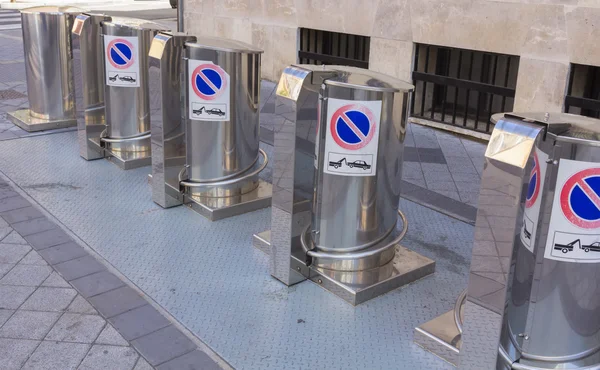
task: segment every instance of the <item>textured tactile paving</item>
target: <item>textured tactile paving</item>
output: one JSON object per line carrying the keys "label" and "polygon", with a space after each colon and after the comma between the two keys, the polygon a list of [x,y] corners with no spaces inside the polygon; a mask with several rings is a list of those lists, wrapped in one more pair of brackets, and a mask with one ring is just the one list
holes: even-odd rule
{"label": "textured tactile paving", "polygon": [[269,276],[268,257],[252,247],[252,234],[270,228],[270,209],[263,210],[212,223],[184,207],[163,210],[151,201],[147,177],[149,167],[124,172],[105,160],[87,162],[79,157],[75,132],[68,132],[0,142],[0,170],[24,189],[47,210],[172,314],[234,367],[244,369],[305,368],[311,358],[346,369],[387,368],[422,369],[451,369],[451,366],[412,343],[413,328],[449,310],[458,294],[466,285],[473,227],[405,200],[401,204],[410,222],[409,233],[403,245],[437,261],[437,270],[434,275],[356,307],[351,306],[308,281],[289,289]]}

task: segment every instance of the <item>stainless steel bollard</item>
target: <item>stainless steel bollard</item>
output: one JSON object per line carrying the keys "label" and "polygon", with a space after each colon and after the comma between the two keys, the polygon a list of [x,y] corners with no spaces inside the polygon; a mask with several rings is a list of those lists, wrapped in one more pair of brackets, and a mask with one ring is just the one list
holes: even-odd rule
{"label": "stainless steel bollard", "polygon": [[[258,175],[267,165],[268,159],[264,151],[259,149],[259,104],[261,51],[247,44],[231,40],[201,37],[195,42],[185,42],[183,64],[185,85],[181,86],[183,94],[181,117],[185,128],[185,163],[177,173],[170,174],[153,186],[159,187],[153,198],[158,204],[167,205],[165,194],[170,194],[171,206],[184,203],[211,220],[219,219],[270,206],[271,185],[259,179]],[[158,139],[166,140],[168,132],[163,120],[163,128],[156,127]],[[157,159],[157,163],[168,163],[167,143],[163,141],[162,146],[165,150],[162,157]],[[160,176],[160,167],[153,169]],[[163,95],[168,91],[168,87],[164,87]],[[167,109],[163,103],[163,112]]]}
{"label": "stainless steel bollard", "polygon": [[[288,286],[308,278],[354,305],[358,304],[434,272],[435,262],[398,245],[408,228],[406,217],[398,210],[402,164],[403,143],[406,127],[408,97],[414,86],[402,81],[371,71],[339,66],[289,66],[284,72],[277,87],[276,120],[274,145],[277,162],[274,168],[274,178],[279,179],[273,191],[272,226],[269,242],[264,234],[255,236],[256,246],[271,253],[271,274]],[[402,228],[397,227],[398,218],[402,220]]]}
{"label": "stainless steel bollard", "polygon": [[150,104],[151,94],[156,95],[157,86],[148,87],[148,54],[152,40],[156,33],[167,28],[156,23],[138,19],[114,17],[111,22],[103,22],[105,85],[106,117],[106,128],[98,139],[99,146],[104,149],[107,157],[123,169],[130,169],[151,164],[150,129]]}
{"label": "stainless steel bollard", "polygon": [[104,49],[101,36],[102,22],[107,22],[112,19],[108,16],[97,14],[84,14],[77,15],[72,29],[73,61],[75,75],[81,77],[76,80],[75,88],[78,105],[81,104],[84,114],[78,118],[78,139],[80,150],[80,155],[87,160],[103,158],[105,153],[89,139],[98,137],[105,127],[105,104],[104,99],[105,79],[104,68],[102,64],[102,56]]}
{"label": "stainless steel bollard", "polygon": [[28,90],[29,109],[22,109],[15,112],[9,112],[8,117],[12,122],[27,131],[36,131],[66,127],[75,126],[77,112],[75,95],[72,53],[71,46],[71,31],[75,17],[84,10],[72,7],[43,6],[21,10],[25,65]]}
{"label": "stainless steel bollard", "polygon": [[[600,219],[600,205],[596,203],[600,172],[599,120],[563,113],[507,113],[494,115],[491,120],[495,125],[485,156],[485,165],[482,177],[473,249],[473,259],[490,261],[484,265],[474,262],[471,266],[468,289],[459,297],[453,310],[417,328],[415,341],[430,351],[456,364],[459,369],[597,369],[600,365],[600,325],[598,319],[600,304],[594,276],[598,271],[600,236],[597,223]],[[499,275],[501,279],[487,279],[489,273]],[[498,266],[492,272],[489,266]]]}

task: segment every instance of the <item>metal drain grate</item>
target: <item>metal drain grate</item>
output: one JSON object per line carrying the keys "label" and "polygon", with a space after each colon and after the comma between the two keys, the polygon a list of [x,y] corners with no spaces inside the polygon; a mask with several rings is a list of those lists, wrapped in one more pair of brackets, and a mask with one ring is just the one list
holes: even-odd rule
{"label": "metal drain grate", "polygon": [[24,94],[19,92],[12,89],[7,89],[9,90],[0,90],[0,100],[5,100],[16,99],[25,98],[28,96]]}

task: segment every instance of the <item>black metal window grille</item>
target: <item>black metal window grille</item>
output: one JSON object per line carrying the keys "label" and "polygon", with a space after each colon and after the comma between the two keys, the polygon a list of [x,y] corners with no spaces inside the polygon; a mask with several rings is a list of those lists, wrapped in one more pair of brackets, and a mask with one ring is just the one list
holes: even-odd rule
{"label": "black metal window grille", "polygon": [[415,85],[415,91],[411,106],[411,116],[486,133],[491,133],[490,118],[494,113],[512,111],[513,107],[519,63],[519,56],[508,55],[423,44],[416,44],[412,77]]}
{"label": "black metal window grille", "polygon": [[565,112],[596,118],[600,118],[600,67],[576,64],[571,64],[567,93],[565,97]]}
{"label": "black metal window grille", "polygon": [[370,38],[366,36],[347,34],[304,28],[299,28],[300,39],[298,55],[300,64],[313,64],[317,65],[328,64],[344,65],[364,68],[368,68],[370,40]]}

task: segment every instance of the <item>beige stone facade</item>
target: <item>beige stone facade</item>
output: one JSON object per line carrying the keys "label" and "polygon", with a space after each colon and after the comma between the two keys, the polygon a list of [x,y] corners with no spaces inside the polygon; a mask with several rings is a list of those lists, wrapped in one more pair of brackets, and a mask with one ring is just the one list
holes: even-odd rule
{"label": "beige stone facade", "polygon": [[277,80],[283,68],[297,61],[298,27],[371,36],[369,64],[371,69],[410,81],[414,48],[412,43],[422,43],[509,54],[520,56],[514,111],[562,111],[570,63],[600,66],[600,0],[333,0],[185,0],[185,27],[190,33],[231,38],[251,43],[265,50],[262,69],[263,77],[270,80]]}

